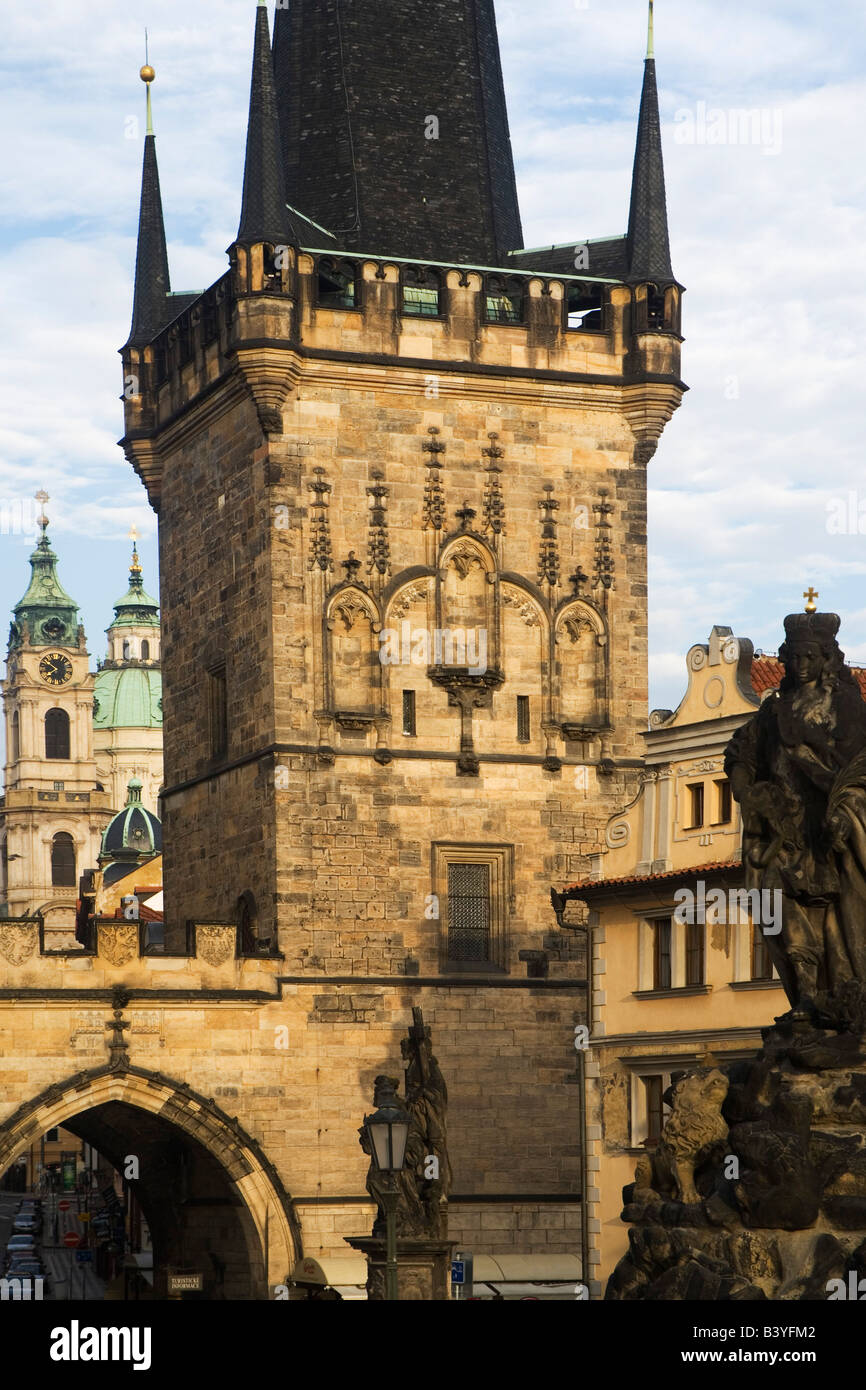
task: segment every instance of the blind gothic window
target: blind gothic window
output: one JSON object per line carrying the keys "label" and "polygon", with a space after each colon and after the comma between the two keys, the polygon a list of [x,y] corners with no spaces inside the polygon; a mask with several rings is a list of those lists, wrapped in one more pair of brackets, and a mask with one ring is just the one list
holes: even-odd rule
{"label": "blind gothic window", "polygon": [[51,709],[45,715],[45,755],[47,760],[68,760],[70,756],[70,729],[68,713],[61,709]]}
{"label": "blind gothic window", "polygon": [[482,863],[448,863],[448,955],[451,960],[472,961],[485,961],[489,959],[490,939],[490,866]]}
{"label": "blind gothic window", "polygon": [[52,880],[52,885],[58,887],[76,887],[75,847],[71,834],[60,832],[53,837],[51,858]]}

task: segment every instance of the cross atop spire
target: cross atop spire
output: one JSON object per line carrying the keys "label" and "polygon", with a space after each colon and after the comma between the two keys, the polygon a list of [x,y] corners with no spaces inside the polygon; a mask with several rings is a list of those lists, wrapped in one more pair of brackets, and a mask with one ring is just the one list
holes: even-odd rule
{"label": "cross atop spire", "polygon": [[648,23],[647,59],[654,59],[654,0],[649,0]]}

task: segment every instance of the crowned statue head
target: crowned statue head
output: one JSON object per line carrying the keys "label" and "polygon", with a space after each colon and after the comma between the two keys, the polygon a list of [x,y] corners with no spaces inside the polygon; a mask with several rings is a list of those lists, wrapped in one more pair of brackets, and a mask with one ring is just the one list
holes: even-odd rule
{"label": "crowned statue head", "polygon": [[779,688],[783,691],[818,685],[828,689],[853,678],[845,665],[844,657],[836,638],[840,625],[838,614],[807,611],[789,615],[784,619],[785,639],[779,650],[779,658],[785,667],[786,674]]}

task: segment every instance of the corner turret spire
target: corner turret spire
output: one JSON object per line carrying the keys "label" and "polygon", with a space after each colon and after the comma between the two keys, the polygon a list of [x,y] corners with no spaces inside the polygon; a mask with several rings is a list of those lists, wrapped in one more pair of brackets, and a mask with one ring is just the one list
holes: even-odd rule
{"label": "corner turret spire", "polygon": [[249,245],[263,243],[274,245],[287,243],[291,237],[286,195],[280,127],[266,0],[258,0],[257,8],[242,207],[237,243]]}
{"label": "corner turret spire", "polygon": [[155,78],[154,70],[147,62],[139,73],[147,89],[147,132],[145,137],[133,314],[128,347],[142,347],[153,339],[168,320],[168,297],[170,290],[169,268],[153,124],[150,86]]}
{"label": "corner turret spire", "polygon": [[649,0],[648,43],[639,118],[627,239],[629,278],[636,282],[670,283],[674,280],[671,263],[658,98],[654,55],[653,0]]}

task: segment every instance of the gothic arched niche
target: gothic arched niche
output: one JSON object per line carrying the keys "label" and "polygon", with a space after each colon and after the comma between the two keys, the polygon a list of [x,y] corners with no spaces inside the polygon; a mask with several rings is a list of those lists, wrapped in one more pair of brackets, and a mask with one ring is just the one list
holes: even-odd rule
{"label": "gothic arched niche", "polygon": [[441,590],[441,625],[432,664],[463,667],[483,671],[497,664],[495,657],[494,590],[493,582],[495,567],[490,553],[474,539],[467,537],[459,539],[447,547],[440,562]]}
{"label": "gothic arched niche", "polygon": [[545,614],[531,595],[516,585],[503,582],[500,587],[499,631],[505,684],[495,697],[489,710],[476,717],[476,745],[480,752],[527,751],[543,750],[545,743],[542,727],[548,716],[549,681],[547,668],[549,627]]}
{"label": "gothic arched niche", "polygon": [[329,658],[332,709],[344,727],[351,727],[352,717],[360,721],[371,721],[381,710],[381,663],[379,657],[379,639],[380,623],[371,602],[361,590],[348,588],[339,592],[332,601],[328,614]]}
{"label": "gothic arched niche", "polygon": [[443,696],[429,683],[428,668],[434,663],[431,579],[422,576],[403,585],[393,596],[388,606],[381,636],[381,661],[392,724],[391,739],[411,738],[422,733],[427,745],[434,731],[434,721],[446,703]]}
{"label": "gothic arched niche", "polygon": [[559,697],[559,716],[566,737],[578,739],[589,736],[607,725],[605,654],[607,638],[603,622],[599,614],[587,605],[578,602],[568,606],[559,616],[556,629],[556,655]]}

